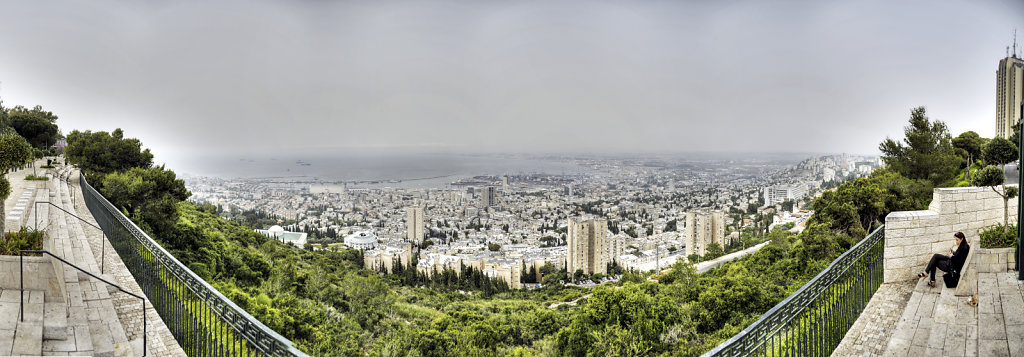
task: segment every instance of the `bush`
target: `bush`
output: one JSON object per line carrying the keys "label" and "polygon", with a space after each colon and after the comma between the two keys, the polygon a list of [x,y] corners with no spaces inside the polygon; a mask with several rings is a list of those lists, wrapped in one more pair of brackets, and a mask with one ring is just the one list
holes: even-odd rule
{"label": "bush", "polygon": [[1016,226],[1010,226],[1009,233],[1004,233],[1004,227],[1002,224],[998,224],[983,231],[980,236],[981,246],[983,248],[1001,248],[1014,247],[1016,244]]}
{"label": "bush", "polygon": [[8,232],[3,234],[3,238],[0,242],[0,255],[18,255],[20,250],[42,250],[42,241],[46,231],[31,229],[27,227],[21,227],[20,231],[16,232]]}
{"label": "bush", "polygon": [[44,176],[38,176],[30,174],[28,175],[26,175],[25,180],[43,181],[47,181],[50,179]]}

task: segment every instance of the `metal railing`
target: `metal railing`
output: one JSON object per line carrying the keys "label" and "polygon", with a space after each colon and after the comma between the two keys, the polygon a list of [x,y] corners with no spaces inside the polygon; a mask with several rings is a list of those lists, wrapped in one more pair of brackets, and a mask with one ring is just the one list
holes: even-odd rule
{"label": "metal railing", "polygon": [[84,175],[79,175],[84,201],[114,248],[184,351],[191,356],[307,356],[293,346],[292,342],[266,326],[227,298],[170,254],[107,200],[88,183]]}
{"label": "metal railing", "polygon": [[19,250],[19,274],[20,288],[21,292],[19,306],[20,321],[24,322],[24,267],[23,258],[25,253],[46,254],[75,269],[107,284],[116,288],[121,292],[139,299],[142,303],[143,329],[143,352],[142,356],[146,356],[147,352],[147,324],[145,311],[146,307],[146,299],[130,292],[117,285],[110,282],[87,271],[45,250]]}
{"label": "metal railing", "polygon": [[[34,201],[35,230],[39,230],[39,221],[38,208],[39,204],[48,204],[70,216],[77,219],[83,223],[98,230],[103,234],[102,228],[78,216],[55,204],[49,201]],[[101,236],[101,274],[105,274],[105,249],[107,240],[105,236]],[[49,226],[48,218],[46,226]]]}
{"label": "metal railing", "polygon": [[739,333],[702,356],[828,356],[833,352],[883,281],[884,226],[878,228],[834,261],[824,270],[794,293],[768,311],[758,320]]}

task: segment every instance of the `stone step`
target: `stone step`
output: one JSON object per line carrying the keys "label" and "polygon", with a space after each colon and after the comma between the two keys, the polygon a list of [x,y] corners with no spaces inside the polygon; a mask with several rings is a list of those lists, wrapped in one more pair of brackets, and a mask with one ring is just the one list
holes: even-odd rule
{"label": "stone step", "polygon": [[24,319],[19,319],[21,293],[19,290],[7,289],[0,293],[0,311],[5,312],[3,322],[0,326],[0,355],[31,356],[41,355],[42,349],[43,319],[43,311],[44,291],[26,290],[24,296]]}
{"label": "stone step", "polygon": [[67,331],[68,326],[67,319],[67,305],[63,302],[44,302],[43,338],[49,340],[66,340],[68,336]]}

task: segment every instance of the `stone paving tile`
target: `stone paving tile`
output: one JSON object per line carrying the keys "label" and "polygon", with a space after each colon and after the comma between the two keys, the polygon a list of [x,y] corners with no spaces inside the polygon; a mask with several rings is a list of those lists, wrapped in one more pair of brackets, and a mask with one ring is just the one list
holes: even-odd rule
{"label": "stone paving tile", "polygon": [[1006,336],[1005,327],[1002,314],[987,314],[983,313],[979,315],[978,323],[979,329],[979,339],[984,340],[1005,340]]}
{"label": "stone paving tile", "polygon": [[1006,334],[1011,337],[1007,339],[1010,352],[1010,355],[1014,357],[1024,357],[1024,325],[1007,325]]}
{"label": "stone paving tile", "polygon": [[1006,340],[988,340],[982,339],[978,341],[978,354],[981,356],[989,356],[996,357],[1009,356],[1009,352]]}

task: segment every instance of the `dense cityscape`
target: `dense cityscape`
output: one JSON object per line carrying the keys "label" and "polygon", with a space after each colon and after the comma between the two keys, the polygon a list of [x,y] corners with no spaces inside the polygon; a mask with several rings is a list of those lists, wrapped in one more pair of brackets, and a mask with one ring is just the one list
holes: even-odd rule
{"label": "dense cityscape", "polygon": [[751,236],[788,223],[796,233],[813,211],[805,208],[823,190],[868,173],[880,165],[879,158],[843,155],[811,157],[797,163],[765,159],[730,160],[726,161],[605,159],[564,159],[592,169],[585,174],[563,175],[538,173],[464,178],[435,189],[381,188],[346,188],[344,182],[323,183],[310,177],[229,179],[188,176],[184,179],[194,202],[215,204],[225,217],[241,216],[242,212],[257,211],[276,218],[276,224],[259,232],[310,249],[356,249],[364,251],[364,265],[369,269],[391,272],[397,263],[429,275],[469,265],[489,276],[506,282],[511,288],[538,287],[544,281],[533,274],[545,265],[564,270],[589,284],[613,274],[607,267],[645,271],[670,266],[680,259],[703,259],[710,251],[715,257],[742,248],[741,233]]}
{"label": "dense cityscape", "polygon": [[228,0],[215,2],[60,3],[24,2],[5,4],[0,29],[0,320],[0,356],[352,356],[421,357],[1024,356],[1024,175],[1024,60],[1018,34],[1024,3],[1019,0],[911,2],[874,1],[792,2],[535,1],[497,2],[297,2]]}

